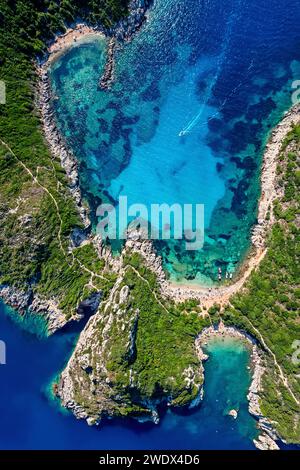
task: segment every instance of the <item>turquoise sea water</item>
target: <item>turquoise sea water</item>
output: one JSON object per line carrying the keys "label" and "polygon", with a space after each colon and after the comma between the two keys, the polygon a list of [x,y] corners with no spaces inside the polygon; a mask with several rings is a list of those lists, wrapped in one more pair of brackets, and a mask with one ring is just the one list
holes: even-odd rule
{"label": "turquoise sea water", "polygon": [[56,99],[54,103],[60,128],[80,161],[81,185],[95,216],[95,210],[101,200],[117,203],[119,195],[127,196],[129,204],[141,203],[149,208],[152,203],[205,204],[205,243],[203,249],[189,252],[182,241],[157,241],[156,246],[164,261],[165,268],[174,281],[210,284],[216,281],[219,266],[234,273],[249,246],[251,228],[256,220],[257,201],[259,194],[259,171],[263,147],[270,130],[291,105],[291,83],[299,74],[300,27],[295,18],[300,17],[300,6],[289,1],[208,0],[154,0],[147,23],[139,34],[118,52],[116,67],[116,80],[110,92],[99,91],[98,84],[105,58],[104,42],[99,41],[74,48],[53,65],[51,76]]}
{"label": "turquoise sea water", "polygon": [[[73,348],[82,324],[65,330],[48,339],[42,337],[38,340],[31,332],[43,333],[43,325],[29,318],[15,324],[8,313],[0,302],[0,339],[6,343],[7,365],[0,365],[0,412],[1,416],[0,449],[254,449],[252,442],[257,433],[255,420],[248,414],[246,395],[250,383],[249,362],[249,351],[242,343],[229,339],[224,342],[215,340],[209,344],[208,351],[210,358],[205,365],[206,380],[204,401],[200,407],[192,412],[177,414],[169,410],[163,414],[159,425],[141,424],[131,421],[106,421],[98,428],[90,428],[84,421],[78,421],[69,413],[61,410],[57,402],[50,398],[51,383],[58,371],[62,369]],[[226,414],[232,407],[239,410],[238,419],[234,420]],[[10,311],[15,319],[15,312]]]}

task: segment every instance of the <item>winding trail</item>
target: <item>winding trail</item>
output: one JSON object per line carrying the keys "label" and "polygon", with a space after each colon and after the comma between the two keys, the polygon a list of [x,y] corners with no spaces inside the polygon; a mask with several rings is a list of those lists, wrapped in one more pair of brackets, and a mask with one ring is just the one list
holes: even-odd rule
{"label": "winding trail", "polygon": [[49,190],[39,182],[37,178],[27,166],[18,157],[14,152],[9,145],[0,138],[0,142],[13,156],[17,161],[25,170],[31,177],[35,183],[47,193],[52,200],[56,208],[57,215],[60,223],[59,227],[58,236],[58,237],[60,248],[64,255],[67,256],[66,250],[64,249],[61,238],[62,228],[63,222],[59,211],[59,207],[57,202],[55,198]]}
{"label": "winding trail", "polygon": [[[40,183],[37,177],[32,172],[24,163],[15,153],[7,143],[0,138],[0,143],[3,147],[7,149],[10,154],[11,154],[30,176],[36,185],[43,189],[43,191],[47,193],[53,202],[55,206],[59,223],[58,239],[60,248],[66,258],[70,253],[73,260],[73,264],[75,260],[79,265],[82,270],[90,274],[91,277],[88,285],[97,290],[100,290],[93,284],[93,280],[95,277],[106,281],[106,278],[103,276],[94,272],[88,268],[74,255],[73,251],[68,253],[65,249],[62,242],[62,229],[63,221],[60,214],[58,202],[53,195],[48,189]],[[44,167],[37,166],[37,175],[39,172],[39,170]],[[47,171],[49,170],[47,167]]]}
{"label": "winding trail", "polygon": [[151,287],[149,281],[142,276],[137,269],[130,265],[128,265],[125,267],[125,271],[130,268],[131,268],[140,279],[146,283],[153,295],[155,299],[158,303],[166,312],[167,313],[169,313],[168,309],[166,308],[162,302],[161,302],[156,293]]}

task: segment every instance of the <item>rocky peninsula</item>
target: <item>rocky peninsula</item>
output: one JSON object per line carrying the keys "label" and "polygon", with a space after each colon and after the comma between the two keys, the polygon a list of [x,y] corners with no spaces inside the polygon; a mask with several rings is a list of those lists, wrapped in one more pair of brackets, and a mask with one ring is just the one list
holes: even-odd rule
{"label": "rocky peninsula", "polygon": [[[186,406],[193,407],[198,405],[202,396],[203,368],[201,360],[197,357],[195,344],[190,334],[191,328],[197,330],[199,326],[196,317],[189,326],[178,312],[172,312],[169,305],[162,300],[157,290],[157,281],[148,268],[143,266],[143,257],[131,249],[136,240],[136,235],[132,234],[134,238],[125,245],[121,258],[122,262],[118,267],[118,277],[108,299],[91,318],[81,334],[75,349],[55,388],[64,406],[72,411],[78,419],[86,419],[89,424],[99,424],[104,417],[130,417],[142,421],[149,420],[155,423],[159,421],[158,408],[162,406],[181,407]],[[164,340],[155,330],[168,323],[173,322],[173,330],[166,332]],[[181,355],[180,365],[175,361],[176,351]]]}

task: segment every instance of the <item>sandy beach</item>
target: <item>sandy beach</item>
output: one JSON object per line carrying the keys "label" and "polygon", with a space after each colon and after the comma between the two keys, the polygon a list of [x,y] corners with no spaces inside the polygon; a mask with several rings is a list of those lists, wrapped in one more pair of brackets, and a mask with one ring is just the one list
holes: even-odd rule
{"label": "sandy beach", "polygon": [[102,39],[106,38],[105,34],[97,28],[90,27],[85,24],[77,24],[76,27],[67,29],[65,33],[61,35],[57,35],[56,37],[48,47],[47,51],[46,60],[47,64],[49,65],[55,61],[59,56],[63,54],[70,48],[74,46],[79,42],[81,43],[86,42],[92,41],[97,37]]}

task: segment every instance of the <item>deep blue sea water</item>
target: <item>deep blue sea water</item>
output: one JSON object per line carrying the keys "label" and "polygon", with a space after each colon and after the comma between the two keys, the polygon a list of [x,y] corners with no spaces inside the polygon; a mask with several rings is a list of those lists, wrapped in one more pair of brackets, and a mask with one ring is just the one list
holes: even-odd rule
{"label": "deep blue sea water", "polygon": [[[205,397],[202,406],[192,413],[176,414],[169,410],[164,416],[159,425],[141,424],[131,421],[114,421],[106,422],[98,428],[90,428],[84,421],[78,421],[70,414],[60,409],[58,403],[51,398],[51,382],[64,364],[71,352],[78,335],[79,326],[57,334],[49,339],[38,339],[34,334],[27,332],[25,328],[40,332],[44,329],[42,323],[32,325],[32,319],[15,324],[8,314],[8,309],[4,313],[4,306],[0,302],[0,339],[6,343],[7,355],[7,365],[0,365],[0,414],[1,418],[0,439],[0,449],[253,449],[252,439],[256,434],[256,421],[248,414],[246,396],[250,381],[250,373],[247,367],[249,363],[249,352],[243,344],[229,339],[225,342],[216,341],[211,343],[208,348],[210,358],[205,367],[206,374]],[[231,408],[240,409],[236,422],[226,414]]]}
{"label": "deep blue sea water", "polygon": [[165,267],[174,281],[210,284],[216,281],[219,267],[234,273],[249,246],[251,228],[255,222],[259,190],[259,171],[263,148],[270,130],[291,105],[292,81],[300,77],[300,3],[289,0],[170,0],[154,0],[147,23],[130,44],[126,44],[117,55],[116,80],[110,92],[99,91],[98,84],[105,60],[104,41],[95,41],[72,49],[52,67],[52,83],[57,98],[54,103],[57,114],[58,123],[80,162],[81,186],[94,211],[100,201],[117,202],[119,195],[127,196],[129,203],[142,203],[149,207],[153,203],[202,203],[205,208],[205,243],[202,250],[187,251],[182,241],[173,242],[159,241],[155,244],[163,258]]}

